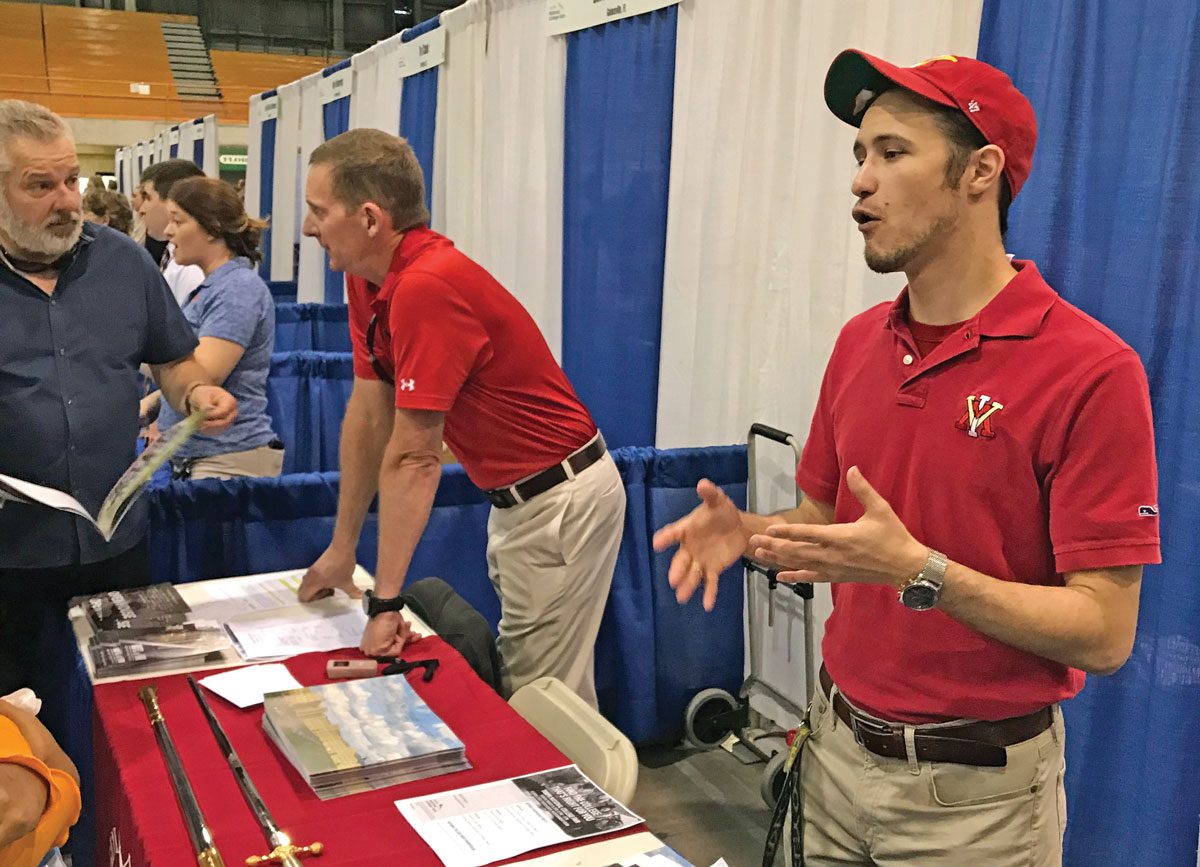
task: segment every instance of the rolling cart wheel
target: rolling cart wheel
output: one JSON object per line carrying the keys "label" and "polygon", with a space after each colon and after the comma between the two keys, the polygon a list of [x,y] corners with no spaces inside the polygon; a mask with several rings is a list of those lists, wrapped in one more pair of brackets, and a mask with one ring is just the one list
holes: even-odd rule
{"label": "rolling cart wheel", "polygon": [[699,749],[708,750],[717,748],[734,730],[718,718],[738,707],[738,701],[727,691],[717,688],[711,688],[699,692],[689,703],[685,711],[685,735],[688,742]]}
{"label": "rolling cart wheel", "polygon": [[760,783],[760,794],[768,808],[774,809],[781,795],[786,776],[786,763],[788,750],[784,749],[780,752],[775,753],[766,764]]}

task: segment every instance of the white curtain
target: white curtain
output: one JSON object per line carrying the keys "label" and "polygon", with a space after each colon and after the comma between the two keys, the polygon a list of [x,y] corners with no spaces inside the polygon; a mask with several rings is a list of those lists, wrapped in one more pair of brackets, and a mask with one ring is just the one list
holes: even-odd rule
{"label": "white curtain", "polygon": [[488,269],[531,313],[558,359],[561,348],[561,315],[563,130],[566,39],[544,35],[544,0],[492,0],[489,9],[478,0],[442,14],[442,26],[447,28],[447,60],[440,69],[433,192],[435,228],[446,232],[458,246]]}
{"label": "white curtain", "polygon": [[363,52],[352,57],[353,82],[350,111],[350,128],[375,128],[395,135],[399,132],[401,97],[402,89],[398,71],[398,53],[401,42],[400,33],[380,42]]}
{"label": "white curtain", "polygon": [[[903,275],[874,275],[862,261],[862,243],[850,215],[853,129],[834,118],[823,102],[823,80],[832,58],[845,47],[860,48],[904,65],[947,53],[975,55],[982,0],[877,0],[866,15],[861,5],[820,0],[762,0],[738,5],[736,15],[720,0],[683,0],[679,10],[672,156],[664,292],[657,445],[664,448],[744,441],[749,424],[760,420],[805,439],[823,371],[839,328],[852,315],[899,292]],[[769,683],[803,706],[803,635],[796,619],[799,603],[789,592],[776,592],[775,627],[761,643],[761,673]],[[759,447],[760,512],[793,505],[792,454],[768,442]],[[820,625],[831,608],[824,588],[818,590],[816,619]],[[765,623],[765,590],[750,599],[758,622]],[[766,702],[755,702],[759,709],[781,722],[787,716]]]}
{"label": "white curtain", "polygon": [[247,158],[244,193],[245,209],[251,218],[261,218],[260,209],[261,187],[262,141],[263,114],[262,107],[262,93],[252,95],[249,100],[249,117],[247,133]]}
{"label": "white curtain", "polygon": [[[309,159],[312,153],[324,140],[324,115],[320,95],[321,72],[316,72],[300,80],[300,102],[301,106],[299,148],[295,187],[289,188],[295,192],[296,206],[294,223],[296,236],[300,238],[299,271],[297,278],[297,298],[299,302],[323,303],[325,299],[325,253],[315,239],[303,237],[300,231],[305,209],[304,195]],[[276,186],[277,196],[280,188]]]}
{"label": "white curtain", "polygon": [[178,127],[178,133],[179,137],[177,147],[177,154],[180,159],[192,160],[193,156],[193,130],[197,129],[195,122],[189,121],[180,124]]}
{"label": "white curtain", "polygon": [[448,235],[467,255],[476,256],[484,238],[485,226],[480,207],[482,164],[483,65],[487,46],[487,0],[467,0],[465,4],[441,13],[441,26],[446,32],[446,59],[439,70],[432,186],[432,224],[435,229]]}
{"label": "white curtain", "polygon": [[135,147],[126,147],[121,149],[123,154],[122,171],[120,182],[122,187],[121,192],[127,196],[131,194],[140,179],[137,171]]}
{"label": "white curtain", "polygon": [[279,86],[273,187],[274,191],[271,240],[271,281],[290,281],[295,279],[294,256],[298,202],[296,194],[297,189],[300,146],[301,81]]}
{"label": "white curtain", "polygon": [[203,136],[203,163],[201,167],[207,176],[215,178],[219,177],[219,158],[218,125],[217,118],[213,113],[192,124],[195,129],[194,136]]}

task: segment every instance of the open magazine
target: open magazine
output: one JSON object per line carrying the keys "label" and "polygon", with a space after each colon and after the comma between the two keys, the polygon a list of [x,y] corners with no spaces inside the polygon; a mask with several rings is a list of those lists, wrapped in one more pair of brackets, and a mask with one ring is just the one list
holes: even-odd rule
{"label": "open magazine", "polygon": [[43,505],[77,515],[93,524],[106,541],[110,540],[129,508],[145,488],[155,473],[199,428],[205,417],[204,411],[198,411],[185,418],[162,433],[158,440],[145,448],[111,488],[94,518],[75,498],[64,492],[5,475],[0,473],[0,507],[7,498],[19,502]]}

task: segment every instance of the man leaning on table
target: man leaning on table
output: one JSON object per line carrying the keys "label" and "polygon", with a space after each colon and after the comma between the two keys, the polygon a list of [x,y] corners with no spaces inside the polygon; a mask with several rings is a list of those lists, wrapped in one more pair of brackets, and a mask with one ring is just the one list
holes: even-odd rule
{"label": "man leaning on table", "polygon": [[331,545],[304,577],[300,598],[308,600],[337,586],[358,595],[351,578],[359,532],[377,488],[379,492],[379,552],[375,592],[361,649],[369,655],[394,654],[402,648],[409,630],[397,606],[409,563],[428,519],[441,474],[441,443],[445,440],[493,505],[488,524],[487,566],[501,602],[499,649],[512,690],[543,675],[554,675],[595,706],[594,648],[624,528],[625,496],[619,473],[592,418],[575,393],[529,313],[489,273],[455,248],[450,240],[429,229],[421,167],[407,141],[376,130],[357,129],[335,137],[313,151],[306,192],[308,210],[303,229],[328,252],[331,267],[347,272],[355,380],[341,434],[339,511]]}

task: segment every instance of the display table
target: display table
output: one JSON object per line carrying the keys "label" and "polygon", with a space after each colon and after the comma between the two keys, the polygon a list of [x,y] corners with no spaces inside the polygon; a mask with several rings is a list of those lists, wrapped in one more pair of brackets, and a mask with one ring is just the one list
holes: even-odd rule
{"label": "display table", "polygon": [[[262,707],[241,710],[207,691],[205,695],[280,827],[298,843],[322,842],[327,850],[313,865],[439,865],[438,859],[392,805],[395,800],[489,782],[569,764],[568,760],[475,675],[461,656],[438,637],[426,637],[406,649],[405,659],[437,658],[441,663],[432,682],[421,681],[421,669],[407,676],[410,684],[465,744],[471,770],[322,802],[261,729]],[[136,867],[179,867],[195,861],[171,784],[138,692],[147,682],[157,685],[160,705],[202,810],[227,865],[240,865],[247,856],[266,853],[269,849],[215,741],[182,673],[149,680],[101,684],[95,686],[95,787],[98,817],[96,863]],[[302,685],[326,684],[325,663],[328,658],[362,658],[353,650],[301,655],[284,663]]]}

